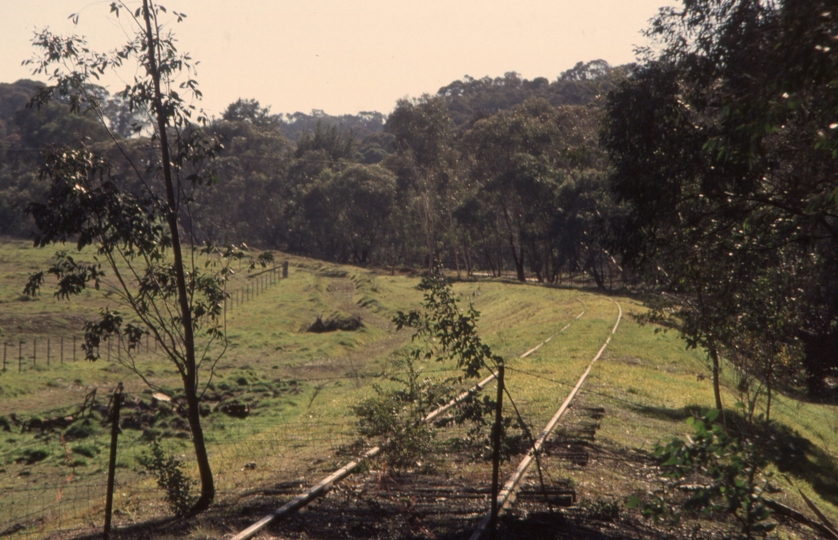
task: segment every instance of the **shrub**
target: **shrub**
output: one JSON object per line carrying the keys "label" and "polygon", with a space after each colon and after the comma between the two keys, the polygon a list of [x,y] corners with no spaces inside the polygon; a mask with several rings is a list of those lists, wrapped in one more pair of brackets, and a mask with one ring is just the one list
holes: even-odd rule
{"label": "shrub", "polygon": [[141,455],[138,459],[141,466],[156,478],[158,487],[164,491],[164,498],[172,512],[178,516],[186,515],[195,501],[195,497],[191,495],[191,488],[193,483],[185,474],[182,469],[183,465],[181,461],[166,453],[160,446],[156,439],[152,439],[150,445],[150,453]]}
{"label": "shrub", "polygon": [[358,427],[359,433],[367,437],[382,437],[388,440],[383,453],[383,458],[387,465],[395,469],[401,469],[413,467],[426,460],[430,452],[435,435],[433,427],[423,422],[423,418],[439,404],[445,402],[450,392],[450,387],[445,383],[436,383],[427,378],[421,378],[421,371],[417,369],[412,358],[406,356],[407,377],[403,378],[394,377],[390,379],[401,385],[394,389],[385,389],[378,385],[372,385],[376,395],[363,401],[352,408],[359,419]]}
{"label": "shrub", "polygon": [[[770,520],[772,513],[765,503],[764,495],[778,491],[769,482],[769,476],[764,470],[769,461],[768,450],[774,446],[770,441],[761,441],[758,435],[745,436],[733,434],[715,421],[721,413],[717,410],[710,410],[700,417],[690,417],[686,421],[695,431],[687,441],[675,439],[665,446],[657,445],[655,455],[660,461],[664,476],[673,482],[644,501],[637,497],[630,497],[627,503],[628,508],[639,507],[645,517],[677,523],[682,515],[707,515],[728,514],[737,524],[736,538],[764,537],[777,525]],[[691,490],[686,499],[677,490],[687,480],[699,480],[690,484]]]}
{"label": "shrub", "polygon": [[75,439],[80,439],[89,437],[95,434],[95,429],[92,424],[88,423],[77,423],[70,426],[63,434],[67,437],[72,437]]}
{"label": "shrub", "polygon": [[99,454],[100,450],[99,448],[93,445],[77,445],[72,447],[72,452],[85,457],[92,458]]}

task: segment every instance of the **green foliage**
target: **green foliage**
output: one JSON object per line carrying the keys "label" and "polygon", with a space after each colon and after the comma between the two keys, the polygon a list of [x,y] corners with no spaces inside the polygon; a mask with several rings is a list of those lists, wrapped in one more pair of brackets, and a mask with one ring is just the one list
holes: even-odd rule
{"label": "green foliage", "polygon": [[[701,417],[690,417],[685,421],[693,430],[693,435],[686,440],[676,439],[665,445],[657,445],[654,453],[666,478],[672,483],[645,502],[638,497],[628,498],[628,508],[640,508],[644,516],[659,520],[664,519],[675,523],[684,515],[702,515],[706,517],[722,514],[729,516],[737,523],[737,538],[764,537],[777,526],[771,519],[771,510],[765,505],[765,495],[778,491],[769,483],[770,475],[764,472],[771,458],[771,440],[762,440],[756,436],[734,435],[717,422],[720,411],[711,409]],[[687,487],[691,493],[684,499],[677,491],[679,487]]]}
{"label": "green foliage", "polygon": [[164,491],[164,498],[172,512],[179,517],[187,514],[195,501],[195,497],[190,494],[193,483],[183,471],[183,462],[166,453],[160,446],[156,439],[151,439],[149,453],[142,454],[138,459],[141,466],[156,478],[158,487]]}
{"label": "green foliage", "polygon": [[20,457],[15,461],[31,465],[46,460],[51,454],[48,448],[27,448],[21,452]]}
{"label": "green foliage", "polygon": [[448,359],[455,359],[457,367],[462,368],[466,377],[477,377],[481,369],[487,367],[491,368],[503,363],[503,359],[492,352],[489,346],[483,343],[477,332],[477,323],[480,313],[470,304],[465,314],[459,309],[456,296],[439,268],[422,278],[418,288],[424,292],[423,311],[398,312],[393,320],[399,330],[408,326],[415,329],[413,340],[422,340],[425,347],[412,350],[415,360],[435,358],[440,361]]}
{"label": "green foliage", "polygon": [[[143,338],[152,336],[180,375],[203,490],[194,510],[204,510],[214,499],[214,483],[201,427],[199,394],[202,381],[198,371],[203,367],[211,372],[227,346],[222,315],[231,260],[242,253],[238,248],[197,247],[190,214],[194,191],[210,180],[205,164],[223,148],[219,140],[191,124],[207,124],[206,116],[187,101],[188,96],[201,99],[196,80],[191,78],[193,64],[189,55],[178,51],[173,35],[162,28],[168,10],[147,0],[134,11],[120,2],[111,2],[110,11],[117,17],[126,12],[134,34],[120,48],[105,55],[91,51],[84,38],[56,36],[46,29],[36,33],[32,44],[41,51],[41,56],[26,62],[36,74],[45,74],[52,84],[39,88],[29,103],[40,110],[58,97],[65,101],[73,113],[91,112],[103,126],[107,125],[100,93],[89,83],[100,74],[133,61],[139,69],[133,81],[120,95],[130,110],[138,109],[154,120],[154,136],[141,160],[113,135],[124,170],[116,171],[107,158],[90,150],[81,141],[78,148],[53,148],[47,154],[41,177],[50,183],[45,201],[33,201],[27,208],[39,230],[35,243],[38,247],[74,240],[79,250],[92,245],[96,250],[95,264],[79,264],[64,251],[58,251],[49,270],[32,273],[25,289],[27,294],[36,295],[47,273],[58,279],[56,297],[66,299],[90,288],[114,294],[121,306],[132,314],[129,321],[120,312],[103,309],[98,319],[85,324],[85,356],[95,361],[101,342],[116,338],[129,354],[123,363],[153,387],[135,361]],[[198,253],[217,258],[202,269],[197,263]],[[173,10],[169,16],[181,23],[184,15]],[[187,230],[181,242],[181,227]]]}
{"label": "green foliage", "polygon": [[385,388],[377,384],[373,385],[375,396],[367,399],[352,408],[358,419],[358,432],[368,438],[383,437],[386,441],[383,453],[385,462],[394,469],[403,469],[417,467],[429,459],[436,433],[434,427],[422,421],[426,415],[449,399],[452,391],[449,381],[437,382],[421,375],[421,371],[412,357],[406,356],[402,365],[408,370],[403,377],[391,377],[391,381],[400,385],[395,388]]}
{"label": "green foliage", "polygon": [[455,211],[455,217],[475,243],[502,246],[507,242],[519,281],[525,281],[526,262],[540,281],[555,281],[563,271],[589,270],[603,287],[601,272],[594,263],[602,255],[595,229],[597,218],[608,209],[608,196],[604,189],[605,157],[596,140],[598,115],[595,109],[587,107],[554,107],[544,99],[531,99],[511,109],[477,121],[465,131],[460,145],[467,172],[477,189],[469,190]]}
{"label": "green foliage", "polygon": [[94,445],[90,444],[84,445],[74,445],[72,448],[72,452],[79,455],[90,458],[94,457],[100,453],[100,448]]}
{"label": "green foliage", "polygon": [[823,0],[767,2],[724,0],[709,2],[686,2],[683,9],[662,8],[647,32],[658,47],[646,51],[644,63],[609,95],[602,140],[614,163],[609,186],[623,206],[612,218],[611,228],[624,264],[649,284],[663,287],[680,305],[681,329],[689,345],[707,348],[718,372],[718,357],[725,354],[767,388],[796,385],[801,359],[807,371],[807,382],[812,393],[825,391],[827,377],[836,366],[835,356],[828,353],[838,342],[838,284],[834,270],[838,257],[834,171],[838,157],[838,125],[831,121],[836,109],[835,86],[838,76],[835,48],[829,46],[836,14]]}
{"label": "green foliage", "polygon": [[97,429],[90,422],[86,420],[72,425],[65,430],[64,435],[68,437],[72,437],[75,439],[83,439],[94,435],[97,433]]}
{"label": "green foliage", "polygon": [[[421,340],[423,346],[415,348],[406,355],[405,364],[408,371],[405,379],[393,378],[401,387],[387,390],[374,385],[376,395],[353,408],[359,419],[359,432],[366,437],[385,436],[390,441],[384,449],[385,458],[392,466],[401,467],[416,463],[419,457],[427,454],[432,448],[436,429],[423,419],[437,407],[450,400],[454,394],[453,381],[434,382],[429,379],[420,380],[419,363],[434,358],[438,361],[454,359],[466,378],[477,377],[482,368],[500,366],[504,360],[484,344],[477,333],[478,312],[471,305],[465,314],[458,309],[456,297],[440,270],[423,277],[419,287],[424,293],[423,311],[398,312],[393,320],[399,330],[408,326],[415,329],[413,340]],[[467,441],[458,441],[459,446],[479,447],[478,456],[485,459],[491,456],[491,448],[485,428],[497,403],[488,396],[478,397],[471,394],[457,404],[453,418],[439,420],[440,426],[450,422],[471,425]],[[509,455],[510,442],[505,434],[511,422],[507,417],[501,427],[507,448],[502,454]]]}
{"label": "green foliage", "polygon": [[592,519],[609,522],[614,522],[620,517],[622,510],[621,504],[617,500],[612,501],[600,499],[592,501],[584,498],[580,503],[579,506],[586,511],[587,515]]}

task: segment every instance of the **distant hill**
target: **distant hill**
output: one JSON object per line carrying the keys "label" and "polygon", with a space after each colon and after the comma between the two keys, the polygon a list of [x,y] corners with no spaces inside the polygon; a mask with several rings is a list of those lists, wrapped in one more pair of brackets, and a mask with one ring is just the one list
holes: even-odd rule
{"label": "distant hill", "polygon": [[[613,86],[615,81],[627,75],[632,69],[632,65],[613,67],[603,60],[595,60],[585,63],[579,62],[572,68],[563,72],[552,82],[542,76],[529,81],[516,72],[508,72],[502,77],[476,79],[467,75],[461,80],[454,81],[438,90],[436,95],[444,98],[455,126],[461,127],[477,119],[510,109],[533,97],[543,98],[554,106],[569,105],[585,105],[608,92]],[[335,127],[343,131],[352,131],[359,141],[383,130],[388,116],[376,111],[366,111],[353,115],[330,115],[321,110],[315,109],[309,114],[299,112],[278,114],[274,116],[280,124],[283,132],[291,141],[297,141],[305,133],[314,132],[318,123],[323,127]]]}

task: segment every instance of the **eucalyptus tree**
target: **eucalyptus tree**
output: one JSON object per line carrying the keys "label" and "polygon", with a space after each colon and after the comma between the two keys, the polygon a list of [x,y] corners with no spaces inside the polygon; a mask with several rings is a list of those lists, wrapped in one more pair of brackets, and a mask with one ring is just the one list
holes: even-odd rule
{"label": "eucalyptus tree", "polygon": [[[119,94],[132,108],[144,110],[154,123],[145,162],[133,161],[129,152],[121,150],[137,190],[122,189],[127,182],[108,161],[81,144],[76,148],[59,148],[48,151],[42,175],[49,183],[48,200],[28,206],[39,230],[35,242],[37,246],[74,241],[79,249],[91,246],[95,255],[94,263],[85,263],[65,250],[57,252],[50,269],[32,274],[25,289],[35,295],[50,273],[57,281],[56,297],[69,298],[89,287],[111,291],[126,312],[103,310],[97,320],[86,323],[85,348],[87,359],[96,360],[102,340],[119,339],[130,354],[125,363],[154,388],[135,361],[141,339],[151,336],[181,376],[181,391],[174,396],[186,412],[200,476],[201,492],[191,511],[206,509],[214,498],[215,488],[201,423],[200,398],[226,345],[223,309],[227,261],[242,254],[234,249],[202,248],[221,266],[204,265],[193,236],[184,233],[183,224],[188,221],[193,191],[206,181],[206,162],[221,149],[218,141],[193,126],[192,120],[205,124],[207,119],[188,99],[202,96],[193,78],[192,58],[176,49],[174,36],[166,30],[169,16],[179,23],[186,16],[145,0],[136,7],[120,1],[110,3],[111,14],[126,18],[135,31],[127,43],[108,54],[91,52],[82,36],[60,37],[47,30],[38,33],[33,42],[43,55],[29,62],[35,73],[46,74],[52,81],[31,100],[33,105],[42,106],[58,95],[76,110],[88,109],[95,112],[104,126],[108,124],[101,104],[88,90],[90,80],[111,69],[132,62],[138,66],[136,79]],[[119,137],[113,136],[113,143],[121,149]]]}
{"label": "eucalyptus tree", "polygon": [[278,120],[254,100],[237,100],[226,109],[222,119],[213,122],[205,128],[206,133],[223,141],[224,148],[211,162],[214,180],[196,194],[193,213],[198,229],[196,236],[214,242],[246,242],[272,249],[283,249],[287,238],[286,210],[289,206],[287,180],[293,148],[281,130]]}
{"label": "eucalyptus tree", "polygon": [[648,31],[658,42],[657,52],[647,51],[645,63],[610,95],[603,141],[615,163],[610,185],[625,211],[614,227],[625,262],[680,298],[687,342],[707,347],[716,374],[719,354],[759,360],[758,372],[769,388],[780,358],[788,363],[805,353],[811,390],[823,385],[823,376],[838,367],[834,344],[838,342],[838,291],[834,269],[838,261],[838,184],[835,173],[838,144],[835,86],[838,76],[834,36],[836,14],[828,2],[817,0],[766,2],[755,0],[709,0],[661,10]]}
{"label": "eucalyptus tree", "polygon": [[414,207],[424,235],[427,269],[433,271],[445,231],[452,232],[454,204],[457,198],[457,156],[454,145],[453,125],[443,98],[425,95],[415,100],[400,99],[385,125],[385,130],[394,136],[395,155],[388,160],[388,165],[399,177],[400,190],[404,198],[403,204]]}
{"label": "eucalyptus tree", "polygon": [[[568,106],[554,107],[542,99],[531,99],[511,109],[477,121],[463,134],[460,144],[470,182],[471,194],[458,212],[462,225],[474,231],[479,228],[496,228],[506,244],[519,280],[524,281],[526,262],[540,280],[551,280],[559,273],[560,266],[581,264],[578,260],[589,245],[584,236],[592,221],[590,213],[598,202],[581,193],[595,193],[599,174],[589,174],[605,167],[596,139],[597,112],[593,108]],[[479,216],[475,211],[481,206],[492,208]],[[473,222],[467,220],[482,216],[483,221]]]}

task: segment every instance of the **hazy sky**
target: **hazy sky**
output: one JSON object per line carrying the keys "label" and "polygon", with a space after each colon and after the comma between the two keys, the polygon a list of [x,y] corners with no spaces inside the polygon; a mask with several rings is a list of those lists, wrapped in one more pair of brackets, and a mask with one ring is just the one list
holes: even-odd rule
{"label": "hazy sky", "polygon": [[[497,77],[514,70],[529,79],[542,76],[552,80],[579,61],[603,59],[614,65],[634,61],[633,46],[646,43],[640,32],[660,6],[673,0],[199,0],[162,0],[164,7],[188,14],[185,21],[172,27],[183,51],[188,51],[199,63],[197,77],[204,95],[202,106],[210,115],[218,115],[237,98],[254,98],[275,113],[321,109],[332,115],[370,111],[390,112],[399,98],[431,93],[464,75]],[[115,19],[109,15],[110,0],[0,0],[0,82],[13,82],[22,78],[34,78],[21,61],[34,55],[30,42],[34,31],[48,26],[53,33],[85,35],[94,50],[107,50],[120,44],[129,28],[127,18]],[[125,84],[113,78],[107,85],[112,92],[122,89]],[[81,15],[77,27],[67,18],[72,12]],[[129,5],[140,5],[136,0],[126,0]]]}

